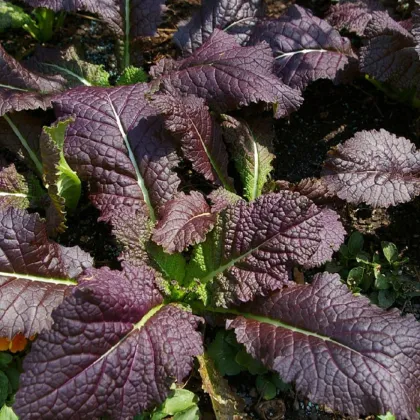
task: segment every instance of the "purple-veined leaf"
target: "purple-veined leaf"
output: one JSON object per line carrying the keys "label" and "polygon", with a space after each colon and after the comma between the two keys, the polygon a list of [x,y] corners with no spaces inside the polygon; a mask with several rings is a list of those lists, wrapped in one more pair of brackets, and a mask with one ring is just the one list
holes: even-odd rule
{"label": "purple-veined leaf", "polygon": [[272,142],[274,138],[274,131],[272,123],[261,117],[245,122],[244,120],[236,119],[230,116],[224,115],[223,117],[224,121],[222,125],[224,134],[230,147],[231,154],[235,163],[236,168],[241,178],[244,189],[244,196],[250,201],[255,199],[260,195],[272,169],[272,160],[276,157],[271,153],[272,147]]}
{"label": "purple-veined leaf", "polygon": [[[131,230],[133,224],[130,216],[125,219],[119,216],[123,213],[129,214],[144,213],[154,222],[161,206],[174,196],[180,181],[173,169],[178,163],[178,158],[169,137],[164,130],[162,118],[158,115],[156,109],[150,106],[144,96],[149,88],[146,83],[115,88],[99,88],[89,87],[77,88],[65,93],[53,104],[58,116],[75,116],[75,122],[68,127],[64,149],[67,162],[77,173],[82,180],[88,181],[90,188],[90,199],[101,212],[101,219],[118,226],[118,232]],[[120,240],[124,242],[123,236],[116,233]]]}
{"label": "purple-veined leaf", "polygon": [[0,336],[12,338],[19,332],[28,337],[40,332],[44,328],[49,328],[52,322],[51,317],[52,310],[61,303],[64,297],[76,283],[75,279],[84,269],[92,266],[92,258],[78,247],[66,248],[48,239],[45,225],[36,214],[29,214],[23,210],[10,207],[0,211],[0,276]]}
{"label": "purple-veined leaf", "polygon": [[322,178],[305,178],[295,184],[283,180],[279,180],[275,182],[277,190],[288,190],[299,193],[302,195],[306,196],[313,201],[316,205],[325,205],[335,201],[339,201],[334,193],[329,192],[327,186]]}
{"label": "purple-veined leaf", "polygon": [[264,9],[264,5],[262,0],[203,0],[201,8],[196,12],[190,20],[182,25],[174,36],[174,40],[180,47],[184,53],[191,53],[201,46],[211,35],[215,29],[223,29],[228,32],[235,35],[237,40],[241,43],[246,43],[252,30],[253,25],[263,13]]}
{"label": "purple-veined leaf", "polygon": [[11,111],[19,111],[39,108],[46,109],[51,106],[51,99],[53,94],[64,89],[65,84],[65,80],[58,76],[48,76],[29,71],[16,60],[7,53],[0,44],[0,117]]}
{"label": "purple-veined leaf", "polygon": [[274,105],[276,118],[287,115],[296,110],[302,102],[302,98],[297,90],[292,89],[280,81],[273,73],[274,60],[269,46],[265,42],[249,47],[242,47],[238,45],[233,35],[230,35],[216,28],[210,38],[188,58],[177,61],[166,59],[159,61],[151,70],[151,75],[158,78],[154,82],[155,86],[162,81],[171,84],[183,94],[192,94],[203,98],[212,107],[220,111],[232,110],[252,103],[263,102]]}
{"label": "purple-veined leaf", "polygon": [[180,138],[181,148],[185,157],[192,162],[193,168],[207,179],[217,184],[225,186],[227,188],[232,188],[232,181],[227,174],[228,158],[226,148],[223,142],[221,130],[219,125],[211,115],[203,99],[193,95],[181,96],[173,87],[165,85],[164,94],[155,95],[153,103],[165,117],[165,127],[171,132]]}
{"label": "purple-veined leaf", "polygon": [[327,208],[322,208],[322,222],[323,228],[319,232],[321,240],[320,244],[317,250],[305,265],[308,268],[321,265],[327,261],[331,260],[333,252],[337,251],[343,243],[346,235],[346,232],[336,212]]}
{"label": "purple-veined leaf", "polygon": [[[274,290],[293,284],[290,275],[292,267],[298,264],[309,266],[317,265],[329,259],[333,251],[327,250],[324,241],[331,237],[324,231],[329,228],[324,225],[326,218],[324,212],[304,196],[287,191],[265,195],[249,204],[241,200],[220,213],[214,228],[207,236],[206,241],[195,248],[195,252],[188,269],[186,279],[198,278],[203,283],[207,283],[211,289],[215,303],[224,307],[231,303],[246,302],[259,295],[265,295]],[[343,230],[338,222],[333,228]]]}
{"label": "purple-veined leaf", "polygon": [[15,207],[25,209],[29,206],[30,200],[28,184],[27,183],[24,176],[18,173],[14,164],[8,164],[4,158],[3,159],[0,154],[0,209],[4,210],[8,207]]}
{"label": "purple-veined leaf", "polygon": [[169,393],[171,384],[176,381],[181,382],[192,367],[193,357],[202,353],[202,337],[196,330],[200,319],[175,304],[163,305],[163,299],[155,285],[155,272],[147,266],[135,267],[124,265],[122,273],[105,268],[87,270],[72,293],[53,313],[54,324],[51,331],[41,333],[24,363],[24,372],[16,399],[15,410],[19,416],[47,419],[68,418],[97,418],[104,416],[115,418],[128,419],[163,402]]}
{"label": "purple-veined leaf", "polygon": [[212,213],[209,205],[202,194],[193,190],[189,195],[181,193],[175,198],[165,204],[161,212],[162,218],[157,224],[153,233],[152,239],[158,244],[163,246],[164,250],[168,253],[181,252],[190,245],[193,245],[204,241],[207,233],[214,226],[216,219],[216,214]]}
{"label": "purple-veined leaf", "polygon": [[365,32],[365,37],[368,38],[367,44],[360,49],[360,69],[377,80],[390,83],[394,87],[401,89],[413,89],[419,96],[420,88],[420,39],[415,39],[415,26],[413,35],[386,13],[382,12],[376,12],[372,14],[372,19],[368,25]]}
{"label": "purple-veined leaf", "polygon": [[343,37],[327,22],[315,16],[309,10],[294,5],[288,9],[286,13],[278,19],[269,19],[261,20],[256,26],[249,42],[252,46],[258,42],[265,41],[271,46],[275,60],[275,72],[284,83],[293,88],[304,89],[310,83],[318,79],[325,78],[338,82],[346,78],[352,71],[352,64],[356,60],[349,40]]}
{"label": "purple-veined leaf", "polygon": [[350,32],[353,32],[360,36],[363,36],[365,30],[372,17],[372,13],[376,11],[386,11],[379,1],[375,0],[358,0],[356,1],[341,1],[338,3],[331,6],[327,14],[326,19],[333,27],[340,31],[344,29]]}
{"label": "purple-veined leaf", "polygon": [[358,132],[350,139],[330,152],[329,157],[324,164],[323,179],[330,193],[334,193],[340,198],[354,204],[364,202],[375,207],[386,207],[409,201],[420,194],[420,153],[410,141],[381,129],[379,132],[375,130]]}
{"label": "purple-veined leaf", "polygon": [[228,206],[236,204],[239,200],[243,199],[240,196],[227,190],[222,187],[220,187],[209,194],[207,198],[211,201],[211,211],[214,213],[218,213],[227,208]]}
{"label": "purple-veined leaf", "polygon": [[371,304],[367,298],[354,296],[340,281],[338,275],[324,273],[316,275],[312,284],[287,288],[273,294],[267,298],[259,299],[239,309],[237,318],[226,322],[228,329],[234,329],[238,341],[243,344],[251,355],[269,368],[279,373],[285,382],[294,382],[297,390],[315,403],[321,403],[352,416],[391,412],[399,418],[417,418],[416,408],[420,405],[419,389],[420,385],[420,325],[413,316],[401,317],[398,310],[385,311]]}

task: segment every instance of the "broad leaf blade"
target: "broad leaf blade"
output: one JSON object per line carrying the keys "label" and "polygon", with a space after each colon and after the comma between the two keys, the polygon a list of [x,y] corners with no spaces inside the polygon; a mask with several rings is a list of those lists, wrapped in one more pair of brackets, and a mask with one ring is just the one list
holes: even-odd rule
{"label": "broad leaf blade", "polygon": [[192,94],[203,98],[212,107],[220,111],[232,110],[252,103],[263,102],[274,105],[276,118],[287,115],[296,110],[302,102],[299,92],[282,83],[273,73],[274,60],[269,47],[264,43],[249,47],[242,47],[237,44],[233,35],[229,35],[220,30],[216,29],[208,40],[189,57],[183,60],[175,61],[164,59],[158,62],[151,70],[151,75],[158,78],[156,84],[163,80],[172,85],[184,94]]}
{"label": "broad leaf blade", "polygon": [[46,109],[51,106],[51,102],[52,94],[64,89],[65,83],[61,77],[51,76],[45,76],[28,70],[6,52],[0,44],[0,116],[12,111],[19,111],[39,108]]}
{"label": "broad leaf blade", "polygon": [[201,335],[195,331],[200,319],[174,305],[162,305],[163,300],[154,283],[155,277],[153,270],[145,266],[136,268],[125,265],[122,272],[112,271],[107,268],[89,270],[80,280],[79,285],[55,312],[53,329],[42,333],[35,343],[29,356],[24,361],[25,372],[21,378],[21,385],[17,395],[15,407],[18,415],[23,417],[34,415],[47,419],[81,417],[94,417],[109,416],[113,418],[129,418],[163,402],[169,394],[171,384],[175,381],[181,382],[192,367],[193,357],[203,352]]}
{"label": "broad leaf blade", "polygon": [[368,39],[367,44],[360,49],[360,69],[381,82],[387,82],[399,89],[413,89],[419,96],[420,88],[420,56],[419,39],[416,40],[414,36],[386,13],[382,12],[373,12],[372,19],[366,29],[365,35]]}
{"label": "broad leaf blade", "polygon": [[247,123],[243,120],[238,120],[229,116],[224,116],[224,120],[223,124],[224,134],[229,143],[231,154],[235,162],[236,168],[241,177],[244,188],[244,195],[250,201],[255,199],[261,195],[264,186],[268,179],[269,175],[273,168],[271,163],[275,156],[271,153],[274,136],[274,132],[273,128],[267,121],[260,118]]}
{"label": "broad leaf blade", "polygon": [[157,244],[162,245],[165,251],[169,253],[181,252],[187,247],[204,241],[207,232],[211,230],[216,220],[216,214],[212,213],[210,207],[201,193],[193,191],[188,195],[181,193],[174,199],[166,203],[162,211],[162,218],[158,223],[154,230],[152,238]]}
{"label": "broad leaf blade", "polygon": [[268,367],[279,373],[283,380],[295,383],[297,390],[316,403],[322,403],[351,416],[392,412],[400,418],[415,418],[420,399],[418,391],[420,384],[420,325],[413,316],[401,317],[396,309],[387,312],[371,304],[367,298],[354,296],[339,280],[339,275],[325,274],[315,276],[312,285],[296,286],[285,289],[272,295],[268,298],[260,299],[241,309],[245,314],[227,323],[228,329],[234,329],[239,342],[244,344],[249,353]]}
{"label": "broad leaf blade", "polygon": [[215,29],[223,29],[236,36],[237,40],[242,43],[246,43],[252,30],[253,25],[259,16],[262,16],[264,9],[263,0],[203,0],[201,8],[194,14],[190,21],[181,26],[178,31],[174,36],[174,40],[180,47],[184,53],[191,53],[201,46],[211,35]]}
{"label": "broad leaf blade", "polygon": [[[265,195],[249,204],[242,200],[222,212],[218,217],[216,225],[203,244],[199,245],[196,249],[187,274],[188,279],[198,278],[201,282],[208,283],[212,290],[216,304],[226,306],[230,303],[248,302],[258,295],[263,295],[291,284],[290,271],[295,264],[314,265],[312,259],[325,238],[324,213],[308,199],[295,193],[284,191],[280,193]],[[329,255],[324,254],[327,260],[331,255],[332,250]]]}
{"label": "broad leaf blade", "polygon": [[41,222],[37,214],[29,214],[22,210],[13,208],[0,211],[0,237],[6,238],[0,242],[0,317],[1,321],[0,336],[11,338],[20,332],[29,337],[51,326],[51,311],[61,303],[64,297],[75,283],[75,279],[82,270],[92,265],[92,260],[89,255],[77,247],[66,248],[48,240],[45,224]]}
{"label": "broad leaf blade", "polygon": [[341,36],[338,31],[332,28],[329,23],[315,16],[309,11],[299,6],[292,6],[277,20],[262,20],[256,27],[249,43],[252,45],[258,42],[265,41],[271,46],[275,59],[275,72],[284,83],[293,88],[305,89],[309,83],[325,77],[339,83],[344,77],[348,67],[351,72],[349,64],[356,60],[349,40]]}
{"label": "broad leaf blade", "polygon": [[326,19],[333,27],[340,31],[344,29],[350,32],[353,32],[362,37],[368,24],[371,21],[373,12],[378,11],[384,11],[385,9],[379,1],[375,0],[359,0],[357,1],[341,1],[338,3],[331,6],[327,14]]}
{"label": "broad leaf blade", "polygon": [[359,131],[350,139],[330,152],[330,156],[325,163],[323,175],[323,181],[326,185],[330,193],[335,193],[339,198],[355,204],[364,202],[375,207],[386,207],[409,201],[420,193],[420,153],[410,141],[404,138],[398,137],[384,130]]}
{"label": "broad leaf blade", "polygon": [[181,139],[181,147],[185,157],[192,162],[193,168],[207,179],[226,188],[232,188],[232,181],[227,174],[228,158],[226,148],[223,142],[220,127],[219,125],[211,115],[203,99],[191,95],[183,97],[174,89],[170,85],[165,87],[164,94],[155,95],[153,103],[165,117],[165,127],[171,132]]}

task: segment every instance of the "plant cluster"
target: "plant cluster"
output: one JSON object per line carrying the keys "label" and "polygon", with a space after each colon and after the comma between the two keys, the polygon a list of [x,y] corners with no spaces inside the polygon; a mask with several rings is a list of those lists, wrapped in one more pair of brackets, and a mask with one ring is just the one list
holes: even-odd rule
{"label": "plant cluster", "polygon": [[[122,8],[119,1],[26,0],[30,6],[51,8],[54,12],[84,10],[95,14],[108,23],[120,41],[122,69],[118,85],[112,87],[104,69],[81,60],[74,49],[62,52],[40,47],[27,61],[19,62],[0,47],[0,145],[9,151],[0,160],[0,336],[12,340],[17,334],[36,338],[25,360],[13,409],[22,419],[133,418],[163,404],[153,419],[182,413],[198,417],[195,400],[190,399],[175,412],[167,399],[174,387],[189,375],[197,356],[204,387],[211,397],[216,417],[243,416],[234,396],[224,405],[219,398],[229,389],[207,355],[203,339],[205,318],[216,316],[246,350],[239,357],[249,370],[250,358],[261,368],[260,388],[265,390],[269,370],[309,399],[353,416],[391,412],[399,418],[415,419],[420,401],[420,325],[413,315],[402,317],[397,309],[386,311],[361,296],[355,296],[336,274],[318,272],[306,285],[293,282],[293,270],[321,267],[343,243],[346,233],[334,206],[341,201],[386,207],[409,201],[420,194],[420,153],[410,141],[383,130],[361,131],[329,152],[320,179],[305,179],[295,185],[282,181],[268,182],[272,168],[273,120],[293,113],[303,103],[302,91],[313,81],[325,77],[336,83],[349,80],[361,71],[385,87],[407,90],[415,104],[420,90],[419,53],[420,9],[417,5],[409,22],[397,22],[373,2],[360,3],[366,16],[364,27],[351,27],[354,2],[334,6],[327,22],[299,6],[292,6],[278,19],[265,18],[262,0],[204,0],[200,9],[174,36],[183,56],[159,60],[147,74],[130,66],[131,39],[154,34],[163,12],[163,1],[127,0]],[[67,248],[53,239],[66,228],[66,215],[77,207],[84,182],[91,202],[100,211],[100,220],[108,223],[121,248],[121,271],[95,267],[92,257],[77,246]],[[342,28],[358,33],[365,41],[359,52],[338,32]],[[399,262],[386,251],[391,273]],[[379,275],[374,280],[394,287],[392,281]],[[56,120],[52,125],[49,107],[54,110]],[[197,176],[187,182],[189,170]]]}

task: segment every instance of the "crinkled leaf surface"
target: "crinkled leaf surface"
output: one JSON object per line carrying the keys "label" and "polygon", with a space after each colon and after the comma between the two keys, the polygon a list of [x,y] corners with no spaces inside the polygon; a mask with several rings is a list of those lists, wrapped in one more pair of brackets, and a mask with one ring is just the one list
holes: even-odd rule
{"label": "crinkled leaf surface", "polygon": [[79,200],[81,193],[81,182],[78,176],[69,166],[65,160],[63,150],[66,127],[74,120],[70,119],[59,121],[50,127],[44,127],[40,140],[44,183],[47,187],[52,207],[55,215],[49,223],[49,233],[53,234],[65,231],[66,212],[66,208],[75,209]]}
{"label": "crinkled leaf surface", "polygon": [[163,402],[169,393],[171,384],[175,381],[181,382],[191,369],[194,356],[202,353],[202,339],[196,328],[201,319],[175,305],[162,305],[163,298],[155,287],[155,271],[145,266],[135,268],[125,264],[123,272],[113,271],[106,268],[88,270],[79,280],[79,285],[53,314],[54,322],[52,330],[41,333],[24,363],[24,372],[16,399],[15,409],[18,415],[24,418],[30,416],[46,419],[67,418],[80,418],[108,416],[115,418],[128,419],[141,412]]}
{"label": "crinkled leaf surface", "polygon": [[75,116],[75,122],[68,127],[64,149],[66,158],[70,165],[81,177],[89,182],[91,189],[91,199],[100,210],[104,211],[120,205],[141,208],[146,204],[150,218],[155,219],[155,210],[175,194],[179,181],[178,176],[171,170],[178,164],[178,159],[168,136],[164,134],[161,119],[147,101],[144,96],[148,89],[147,83],[130,86],[123,86],[116,88],[101,88],[89,87],[77,88],[63,94],[54,103],[54,108],[58,116]]}
{"label": "crinkled leaf surface", "polygon": [[401,89],[414,89],[419,95],[420,87],[420,39],[416,40],[414,36],[395,21],[386,13],[381,12],[374,12],[371,20],[365,31],[365,35],[368,39],[367,43],[360,51],[360,67],[362,71],[367,73],[379,81],[391,83],[395,87]]}
{"label": "crinkled leaf surface", "polygon": [[416,195],[420,194],[420,153],[410,141],[402,137],[398,137],[382,129],[378,131],[374,130],[357,132],[355,136],[331,151],[329,157],[324,164],[323,180],[331,193],[335,193],[340,198],[354,204],[364,202],[375,207],[387,207],[412,200]]}
{"label": "crinkled leaf surface", "polygon": [[261,118],[255,119],[247,122],[236,119],[230,116],[224,116],[223,128],[225,136],[229,144],[231,153],[235,162],[236,168],[241,178],[244,188],[244,195],[248,200],[252,200],[261,195],[264,185],[268,179],[270,173],[273,168],[271,163],[275,156],[271,153],[274,136],[273,126],[268,121]]}
{"label": "crinkled leaf surface", "polygon": [[337,30],[341,30],[345,29],[350,32],[353,32],[360,36],[363,36],[365,30],[372,17],[372,13],[376,11],[384,11],[385,9],[379,1],[375,0],[360,0],[356,1],[341,1],[338,3],[331,6],[325,19]]}
{"label": "crinkled leaf surface", "polygon": [[321,242],[317,250],[305,265],[305,267],[310,267],[322,265],[326,261],[331,260],[333,252],[337,251],[343,243],[346,235],[346,232],[336,212],[328,208],[322,208],[322,223],[323,227],[320,231]]}
{"label": "crinkled leaf surface", "polygon": [[295,184],[293,184],[287,181],[276,181],[276,186],[280,191],[285,189],[297,192],[310,198],[315,204],[320,205],[324,205],[338,200],[337,199],[336,195],[328,191],[328,189],[323,178],[305,178]]}
{"label": "crinkled leaf surface", "polygon": [[282,380],[296,383],[296,389],[315,403],[321,403],[352,416],[392,412],[399,418],[417,418],[416,409],[420,403],[419,389],[420,385],[420,325],[413,316],[401,317],[398,310],[385,311],[371,304],[367,298],[354,296],[340,281],[339,276],[325,273],[316,275],[312,284],[287,288],[240,308],[244,315],[226,323],[229,329],[234,329],[238,340],[254,358],[262,361],[264,365],[279,373]]}
{"label": "crinkled leaf surface", "polygon": [[269,46],[265,42],[249,47],[242,47],[238,45],[233,35],[230,35],[216,28],[211,37],[188,58],[177,61],[166,59],[161,60],[151,70],[151,75],[158,78],[155,84],[163,80],[177,88],[184,94],[193,94],[205,99],[210,106],[220,111],[232,110],[251,103],[262,102],[275,105],[275,117],[281,117],[287,115],[298,108],[302,101],[299,92],[282,83],[273,73],[274,60]]}
{"label": "crinkled leaf surface", "polygon": [[211,285],[216,304],[224,306],[232,302],[237,303],[249,301],[257,295],[264,295],[291,283],[290,270],[295,264],[310,265],[325,236],[324,213],[308,199],[296,193],[285,191],[276,194],[267,194],[249,204],[242,200],[225,210],[219,215],[216,225],[205,241],[197,247],[186,278],[198,278],[203,282]]}
{"label": "crinkled leaf surface", "polygon": [[[180,181],[173,169],[178,163],[178,158],[169,138],[164,129],[161,118],[157,113],[156,109],[151,107],[144,97],[149,88],[145,83],[132,86],[124,86],[116,88],[76,88],[62,95],[54,104],[57,116],[75,116],[75,122],[69,126],[64,148],[66,160],[82,179],[88,181],[90,188],[90,199],[101,212],[101,219],[114,225],[114,232],[119,240],[131,249],[130,254],[137,253],[133,240],[133,232],[139,232],[139,245],[143,243],[145,231],[150,228],[145,217],[137,218],[135,224],[131,219],[142,213],[155,222],[159,208],[166,202],[173,197]],[[124,231],[130,235],[125,242]]]}
{"label": "crinkled leaf surface", "polygon": [[249,43],[253,45],[258,42],[265,41],[271,46],[275,59],[275,72],[284,83],[293,88],[303,89],[310,83],[318,79],[325,78],[338,82],[346,76],[346,69],[351,70],[350,63],[356,60],[349,39],[343,37],[327,22],[315,16],[308,10],[299,6],[293,5],[278,19],[272,20],[268,19],[262,20],[257,24]]}
{"label": "crinkled leaf surface", "polygon": [[174,89],[170,85],[166,87],[166,94],[155,95],[153,103],[165,117],[165,127],[180,138],[181,143],[181,147],[185,157],[192,162],[193,168],[207,179],[217,184],[231,187],[232,181],[227,174],[228,158],[226,148],[222,139],[222,134],[219,125],[211,115],[203,99],[190,95],[183,97]]}
{"label": "crinkled leaf surface", "polygon": [[8,164],[0,155],[0,209],[5,209],[8,207],[15,207],[24,209],[28,207],[30,201],[28,185],[23,175],[19,174],[16,169],[14,164]]}
{"label": "crinkled leaf surface", "polygon": [[78,247],[67,248],[48,240],[45,224],[41,222],[37,214],[29,214],[23,210],[10,207],[5,210],[0,210],[0,275],[0,335],[11,338],[20,332],[29,337],[51,326],[51,311],[61,303],[65,295],[75,283],[75,279],[82,270],[92,265],[92,258]]}
{"label": "crinkled leaf surface", "polygon": [[264,9],[264,5],[262,0],[203,0],[201,8],[196,12],[190,20],[180,27],[178,31],[174,36],[174,40],[180,47],[184,53],[191,53],[203,44],[211,35],[215,29],[223,29],[236,36],[236,39],[241,43],[245,43],[248,39],[254,24],[259,16],[262,16]]}
{"label": "crinkled leaf surface", "polygon": [[59,76],[45,76],[38,73],[29,71],[5,51],[0,44],[0,116],[12,111],[17,111],[40,108],[45,109],[50,107],[52,94],[64,89],[65,81]]}
{"label": "crinkled leaf surface", "polygon": [[157,244],[162,245],[165,251],[169,253],[181,252],[190,245],[193,245],[204,241],[207,232],[213,227],[216,220],[216,214],[212,213],[209,205],[202,194],[193,190],[189,195],[181,193],[174,199],[167,202],[161,212],[162,216],[154,230],[152,238]]}

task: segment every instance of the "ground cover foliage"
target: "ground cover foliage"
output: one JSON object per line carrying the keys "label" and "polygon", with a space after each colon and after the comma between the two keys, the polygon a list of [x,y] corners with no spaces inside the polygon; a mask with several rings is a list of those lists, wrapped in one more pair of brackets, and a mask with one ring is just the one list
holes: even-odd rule
{"label": "ground cover foliage", "polygon": [[[0,351],[0,391],[0,399],[5,415],[31,419],[122,418],[158,418],[199,419],[199,409],[191,392],[175,389],[197,367],[218,419],[247,417],[225,379],[219,362],[210,359],[215,347],[207,342],[205,323],[223,325],[228,334],[233,334],[248,369],[293,385],[299,394],[349,416],[392,413],[398,418],[416,419],[420,400],[420,325],[413,315],[402,316],[397,308],[385,310],[403,295],[393,287],[400,281],[401,260],[394,244],[384,243],[382,252],[389,266],[381,272],[381,260],[362,255],[363,241],[355,235],[343,246],[347,233],[338,214],[344,202],[386,208],[411,201],[420,194],[420,153],[411,141],[380,128],[359,132],[328,152],[320,178],[306,178],[295,184],[270,178],[273,166],[274,119],[286,118],[302,105],[304,89],[319,78],[345,84],[362,75],[384,92],[415,107],[420,104],[420,5],[415,3],[410,20],[398,21],[379,2],[343,2],[332,6],[324,21],[302,6],[292,5],[277,19],[266,17],[263,0],[205,0],[190,20],[183,23],[172,38],[179,48],[178,58],[165,57],[153,64],[148,73],[131,65],[136,38],[154,35],[165,10],[164,1],[137,0],[117,2],[27,0],[26,10],[8,3],[1,28],[28,24],[27,10],[35,9],[38,31],[30,34],[40,41],[67,17],[63,14],[82,11],[107,22],[116,40],[119,75],[111,78],[102,66],[85,61],[75,47],[62,51],[40,45],[25,60],[18,60],[0,46],[0,292]],[[99,220],[108,224],[119,246],[120,270],[102,266],[80,247],[58,244],[56,236],[67,230],[67,220],[80,205],[83,188],[99,213]],[[392,286],[395,290],[391,304],[376,305],[384,294]],[[33,343],[15,360],[10,354],[25,347],[27,340]],[[339,264],[325,266],[340,249]],[[178,412],[173,405],[177,400],[183,402]],[[296,282],[296,269],[305,277]],[[370,283],[362,286],[364,272]]]}

